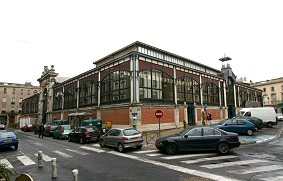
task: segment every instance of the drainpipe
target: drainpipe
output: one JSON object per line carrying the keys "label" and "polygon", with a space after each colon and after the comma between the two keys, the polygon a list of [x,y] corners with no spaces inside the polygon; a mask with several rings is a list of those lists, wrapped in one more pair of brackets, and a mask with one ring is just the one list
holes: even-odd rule
{"label": "drainpipe", "polygon": [[136,58],[139,56],[134,54],[133,57],[133,103],[136,103],[137,102],[136,95]]}

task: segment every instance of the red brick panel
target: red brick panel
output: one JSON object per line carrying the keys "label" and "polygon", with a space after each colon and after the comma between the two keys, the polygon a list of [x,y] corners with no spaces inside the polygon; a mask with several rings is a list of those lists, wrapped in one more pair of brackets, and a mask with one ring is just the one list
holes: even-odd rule
{"label": "red brick panel", "polygon": [[208,115],[210,113],[212,116],[212,120],[219,120],[220,118],[220,110],[218,109],[208,109],[207,111]]}
{"label": "red brick panel", "polygon": [[192,78],[192,79],[197,81],[198,83],[200,81],[200,77],[197,75],[185,72],[184,72],[177,70],[176,73],[176,78],[178,79],[184,77],[188,77]]}
{"label": "red brick panel", "polygon": [[[155,116],[155,111],[160,108],[158,108],[142,108],[141,113],[142,116],[141,121],[142,125],[151,124],[158,124],[159,122],[159,121]],[[159,109],[163,111],[163,116],[160,120],[160,123],[171,123],[175,122],[174,119],[174,109],[172,108],[161,108]]]}
{"label": "red brick panel", "polygon": [[103,122],[104,123],[109,121],[113,124],[128,125],[130,124],[129,111],[129,109],[127,108],[120,108],[122,109],[117,109],[101,110],[101,118]]}
{"label": "red brick panel", "polygon": [[201,121],[201,115],[202,117],[201,113],[201,109],[197,109],[197,121]]}
{"label": "red brick panel", "polygon": [[185,121],[184,112],[184,108],[182,107],[180,108],[179,109],[179,122],[183,122],[184,119]]}

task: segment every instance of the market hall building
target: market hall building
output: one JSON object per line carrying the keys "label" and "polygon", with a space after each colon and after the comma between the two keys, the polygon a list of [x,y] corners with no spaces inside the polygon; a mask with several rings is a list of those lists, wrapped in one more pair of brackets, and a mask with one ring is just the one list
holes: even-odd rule
{"label": "market hall building", "polygon": [[[160,49],[141,42],[136,42],[104,57],[94,62],[95,68],[60,83],[56,81],[58,75],[52,65],[50,70],[46,65],[39,80],[41,90],[40,94],[32,96],[23,100],[22,117],[36,117],[38,122],[49,123],[57,119],[64,119],[72,121],[71,124],[80,125],[82,120],[88,117],[101,119],[103,123],[107,122],[111,122],[114,127],[136,127],[140,130],[157,130],[159,125],[164,129],[183,127],[183,120],[190,125],[201,124],[203,112],[209,113],[215,121],[235,116],[236,112],[242,107],[251,106],[262,106],[262,90],[251,87],[247,84],[236,82],[236,77],[228,63],[222,65],[222,69],[218,70],[191,60]],[[157,119],[155,115],[156,110],[160,110],[164,113],[161,119]],[[36,101],[38,105],[33,105]]]}

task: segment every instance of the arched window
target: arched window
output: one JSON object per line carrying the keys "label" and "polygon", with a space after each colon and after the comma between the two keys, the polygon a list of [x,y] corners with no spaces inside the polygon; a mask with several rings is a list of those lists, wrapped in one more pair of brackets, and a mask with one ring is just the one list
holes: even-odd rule
{"label": "arched window", "polygon": [[98,82],[94,81],[88,81],[83,84],[82,84],[80,88],[79,99],[79,107],[90,106],[88,105],[93,105],[97,104],[98,94]]}
{"label": "arched window", "polygon": [[199,103],[200,101],[200,92],[199,83],[195,80],[189,77],[185,77],[177,79],[176,78],[177,94],[177,98],[178,102],[182,102]]}
{"label": "arched window", "polygon": [[173,101],[174,99],[174,87],[173,80],[170,76],[163,72],[158,70],[153,69],[151,70],[145,70],[140,72],[139,77],[140,78],[139,83],[139,91],[140,89],[139,95],[141,100],[144,99],[144,100],[149,99],[156,100]]}
{"label": "arched window", "polygon": [[219,98],[219,89],[215,84],[211,83],[207,83],[202,85],[203,91],[203,103],[209,105],[220,105]]}
{"label": "arched window", "polygon": [[125,71],[116,71],[114,72],[113,72],[104,78],[101,82],[101,103],[117,102],[126,101],[130,100],[130,76],[129,72]]}

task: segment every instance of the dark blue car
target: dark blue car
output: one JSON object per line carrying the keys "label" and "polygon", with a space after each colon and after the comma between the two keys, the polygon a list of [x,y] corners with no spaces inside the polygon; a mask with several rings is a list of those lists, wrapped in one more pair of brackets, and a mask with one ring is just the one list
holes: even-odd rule
{"label": "dark blue car", "polygon": [[215,125],[213,125],[213,127],[218,128],[224,130],[228,132],[232,132],[240,134],[246,134],[250,136],[252,136],[256,130],[256,128],[254,124],[250,122],[246,119],[238,118],[230,118],[232,119],[227,119],[222,121],[219,123]]}
{"label": "dark blue car", "polygon": [[15,146],[14,147],[16,151],[18,148],[18,140],[16,135],[12,132],[4,131],[0,131],[0,148]]}

